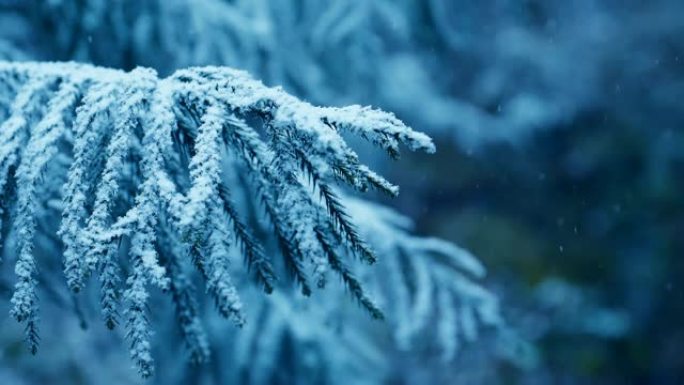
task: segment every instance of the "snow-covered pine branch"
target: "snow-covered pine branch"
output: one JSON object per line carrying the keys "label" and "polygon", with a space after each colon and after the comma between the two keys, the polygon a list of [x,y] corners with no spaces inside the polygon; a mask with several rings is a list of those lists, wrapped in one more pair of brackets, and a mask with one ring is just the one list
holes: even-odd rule
{"label": "snow-covered pine branch", "polygon": [[[228,248],[238,246],[245,258],[246,268],[267,293],[273,291],[279,266],[286,266],[304,294],[310,294],[312,277],[321,288],[327,271],[339,276],[356,300],[377,319],[383,315],[349,267],[351,254],[370,264],[378,257],[359,235],[355,223],[330,187],[338,183],[362,191],[373,188],[395,195],[397,188],[364,165],[340,136],[344,132],[359,135],[396,157],[401,142],[413,150],[435,151],[430,138],[409,128],[391,114],[365,107],[319,108],[299,100],[276,88],[268,88],[243,72],[223,67],[189,68],[160,80],[152,69],[139,68],[129,73],[74,63],[0,63],[0,192],[2,196],[2,227],[9,228],[16,239],[16,283],[11,314],[26,325],[28,343],[33,352],[37,350],[38,332],[37,264],[32,251],[37,221],[44,214],[43,185],[62,182],[62,220],[57,234],[64,246],[64,271],[68,285],[75,293],[83,288],[88,277],[96,274],[102,289],[102,313],[108,327],[115,327],[119,299],[125,301],[124,319],[132,355],[143,377],[151,375],[154,367],[150,351],[150,330],[146,308],[152,285],[175,296],[181,325],[192,336],[202,336],[193,317],[180,262],[190,258],[202,277],[221,314],[241,325],[244,321],[240,298],[228,271]],[[235,208],[230,192],[235,188],[226,182],[231,163],[244,168],[256,202],[262,205],[283,259],[277,259],[255,240],[253,229]],[[50,162],[58,158],[70,164],[66,175],[48,175]]]}
{"label": "snow-covered pine branch", "polygon": [[[498,341],[507,330],[499,311],[499,299],[476,282],[486,273],[484,267],[471,254],[455,245],[440,239],[410,235],[411,220],[387,208],[358,199],[342,197],[350,215],[357,221],[360,235],[367,238],[380,257],[376,267],[369,269],[358,269],[354,271],[381,305],[387,316],[390,331],[387,336],[373,328],[350,326],[360,321],[340,300],[330,301],[331,297],[342,299],[345,292],[333,289],[323,298],[319,296],[304,300],[300,297],[285,297],[281,294],[264,298],[255,298],[252,290],[250,302],[258,309],[253,318],[263,317],[258,326],[253,323],[247,326],[244,333],[236,333],[234,343],[224,344],[225,356],[231,357],[228,364],[240,367],[232,372],[247,373],[251,384],[267,384],[283,367],[278,364],[284,349],[293,349],[300,356],[313,349],[316,359],[325,360],[324,373],[316,373],[325,377],[310,383],[349,383],[349,377],[355,383],[380,383],[388,368],[392,368],[392,352],[431,355],[437,355],[443,362],[450,364],[464,345],[474,342],[483,329],[495,332]],[[223,382],[233,383],[237,378],[222,378]],[[391,348],[387,347],[386,337],[391,338]]]}

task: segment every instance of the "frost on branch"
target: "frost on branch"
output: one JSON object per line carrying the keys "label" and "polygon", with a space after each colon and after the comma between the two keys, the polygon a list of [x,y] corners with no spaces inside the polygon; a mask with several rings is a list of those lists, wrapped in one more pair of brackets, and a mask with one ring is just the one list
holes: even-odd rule
{"label": "frost on branch", "polygon": [[[387,208],[352,198],[343,197],[349,213],[359,224],[359,234],[367,238],[380,257],[375,268],[353,270],[382,306],[389,325],[389,333],[383,333],[372,327],[360,327],[356,312],[340,301],[345,294],[343,289],[331,287],[325,298],[318,296],[304,300],[299,296],[286,297],[278,293],[272,296],[255,296],[253,289],[249,294],[250,317],[257,322],[248,323],[243,331],[234,335],[234,339],[220,347],[225,364],[238,366],[226,372],[243,373],[245,377],[220,379],[226,383],[243,381],[253,384],[269,384],[271,379],[286,370],[296,370],[298,365],[282,365],[283,360],[292,360],[294,355],[306,363],[306,357],[322,361],[294,378],[306,377],[313,383],[382,383],[388,371],[394,374],[398,363],[391,361],[407,353],[424,359],[433,354],[450,366],[465,345],[473,342],[480,333],[494,331],[496,340],[505,343],[503,337],[507,329],[500,316],[498,299],[476,282],[485,274],[483,266],[468,252],[442,239],[415,237],[409,233],[410,220]],[[225,333],[225,328],[220,328],[218,333]]]}
{"label": "frost on branch", "polygon": [[[391,114],[365,107],[320,108],[301,101],[276,88],[268,88],[241,71],[217,67],[189,68],[162,80],[152,70],[139,68],[129,73],[71,63],[0,63],[0,187],[3,227],[11,228],[16,239],[16,281],[11,313],[18,321],[25,322],[30,349],[36,352],[38,307],[36,288],[38,269],[33,250],[37,221],[52,214],[45,204],[45,184],[62,183],[61,220],[57,234],[63,245],[64,275],[72,292],[82,291],[91,275],[97,277],[101,290],[102,317],[109,328],[117,326],[119,301],[124,301],[123,315],[132,357],[144,377],[152,374],[154,367],[150,349],[148,302],[153,287],[171,294],[176,306],[178,321],[195,361],[204,361],[208,354],[203,330],[197,318],[189,275],[197,274],[222,315],[241,325],[245,322],[242,305],[235,282],[243,277],[231,277],[231,249],[240,249],[248,272],[268,294],[284,282],[279,272],[287,271],[304,295],[326,285],[327,275],[336,275],[360,305],[376,319],[384,316],[354,271],[351,256],[371,264],[379,258],[366,242],[332,186],[345,185],[363,192],[371,187],[395,196],[399,189],[364,165],[341,137],[343,132],[361,136],[396,157],[401,142],[413,150],[434,151],[430,138],[409,128]],[[263,221],[240,210],[232,195],[249,190],[255,195],[249,201],[260,207],[269,226],[260,226]],[[65,169],[49,166],[55,159],[68,160],[68,171],[58,175],[48,171]],[[245,176],[242,184],[235,184],[237,172]],[[267,229],[272,237],[256,237]]]}

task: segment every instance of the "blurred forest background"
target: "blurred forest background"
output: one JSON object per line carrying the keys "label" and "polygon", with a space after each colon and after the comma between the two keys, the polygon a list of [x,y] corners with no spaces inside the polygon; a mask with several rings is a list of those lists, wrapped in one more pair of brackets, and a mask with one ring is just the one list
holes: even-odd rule
{"label": "blurred forest background", "polygon": [[[397,358],[400,371],[389,383],[634,384],[681,384],[684,378],[684,130],[684,2],[677,0],[228,0],[102,0],[0,0],[0,58],[12,60],[74,60],[130,70],[139,65],[154,67],[162,76],[189,65],[226,65],[244,69],[269,85],[281,85],[289,92],[314,103],[330,105],[369,104],[393,112],[416,129],[434,137],[438,150],[436,155],[409,154],[398,164],[366,154],[369,162],[403,188],[399,199],[374,198],[415,219],[418,233],[452,240],[480,258],[490,271],[486,284],[500,296],[505,319],[516,332],[535,347],[525,362],[477,348],[464,349],[454,363],[439,366],[420,359]],[[0,376],[20,379],[22,371],[48,364],[58,350],[42,352],[28,368],[5,360]],[[103,365],[129,365],[125,360],[112,361]],[[284,383],[304,383],[306,379],[290,379]]]}

